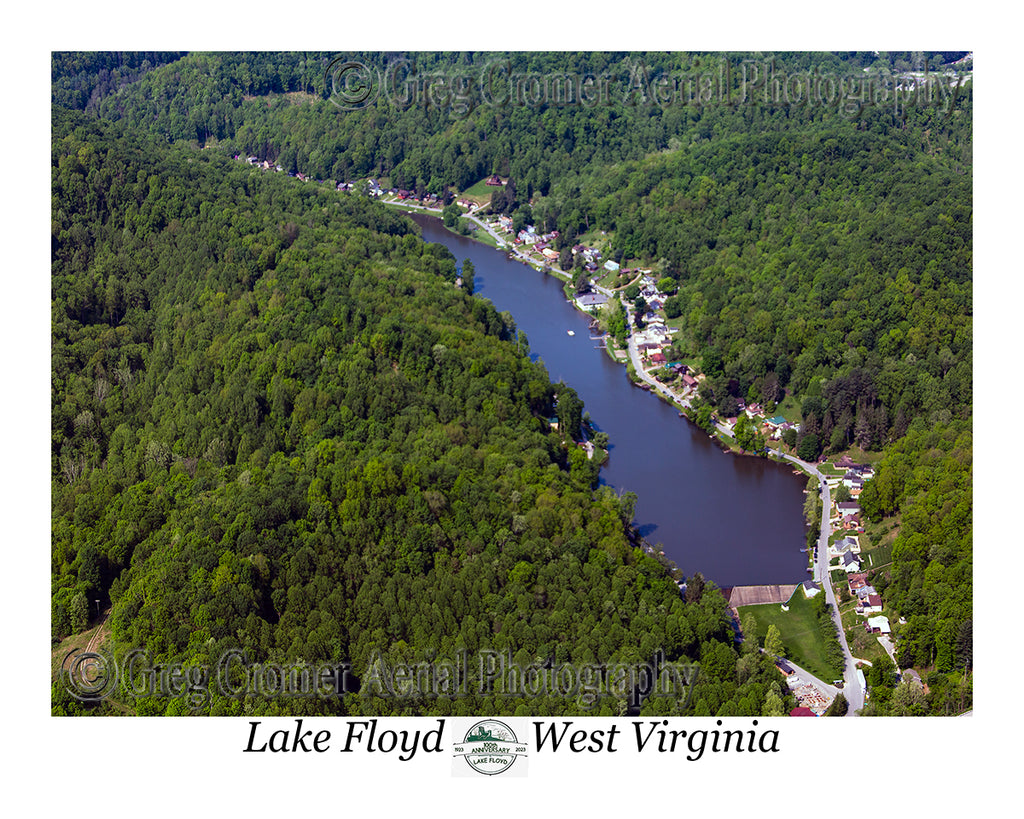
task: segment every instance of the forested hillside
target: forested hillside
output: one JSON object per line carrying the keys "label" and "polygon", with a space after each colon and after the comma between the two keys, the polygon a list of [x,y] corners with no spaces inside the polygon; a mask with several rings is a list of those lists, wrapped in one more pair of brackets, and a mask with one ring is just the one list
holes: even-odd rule
{"label": "forested hillside", "polygon": [[893,550],[891,570],[877,573],[874,581],[892,610],[907,622],[899,631],[897,659],[901,668],[913,667],[934,669],[927,679],[930,691],[926,702],[890,703],[884,694],[875,698],[880,713],[928,713],[954,713],[970,701],[970,672],[973,668],[973,584],[972,433],[969,425],[962,422],[931,427],[917,421],[901,440],[887,449],[874,479],[866,484],[860,499],[863,511],[874,520],[891,520],[898,514],[899,527]]}
{"label": "forested hillside", "polygon": [[[702,713],[773,713],[786,703],[758,655],[737,656],[713,586],[684,603],[664,566],[636,549],[630,537],[631,501],[595,488],[597,469],[547,425],[560,411],[575,430],[581,408],[530,359],[511,318],[456,287],[457,259],[419,239],[414,224],[362,196],[255,170],[228,157],[244,153],[325,182],[377,177],[418,192],[461,190],[494,173],[508,180],[491,207],[558,233],[560,251],[587,237],[606,236],[615,262],[650,268],[674,285],[663,310],[681,325],[674,351],[704,371],[703,400],[727,417],[743,398],[799,407],[798,453],[810,460],[856,447],[885,453],[862,503],[868,516],[900,521],[892,566],[873,581],[903,617],[899,660],[946,676],[971,665],[971,453],[973,314],[972,90],[849,111],[818,105],[738,102],[746,67],[810,76],[905,72],[961,58],[963,52],[799,54],[766,55],[616,54],[352,54],[380,76],[401,65],[410,101],[383,92],[358,111],[332,106],[331,54],[54,54],[52,285],[53,629],[56,638],[83,629],[95,599],[111,603],[115,642],[202,664],[236,644],[261,660],[351,661],[360,674],[376,648],[412,661],[458,651],[507,648],[522,661],[638,662],[662,647],[672,660],[700,659],[706,670],[689,707]],[[625,93],[598,105],[473,102],[421,96],[431,77],[477,77],[611,77]],[[645,94],[659,75],[721,84],[727,102],[653,105]],[[509,714],[521,700],[407,703],[412,712],[455,708]],[[937,676],[927,710],[949,710],[955,684]],[[323,708],[387,712],[397,704],[348,699]],[[526,706],[555,713],[578,707],[556,699]],[[132,707],[159,713],[182,705],[152,700]],[[215,702],[217,712],[282,706]],[[647,710],[671,710],[673,703],[650,699]]]}
{"label": "forested hillside", "polygon": [[[763,103],[746,77],[777,71],[780,75],[845,77],[933,65],[961,54],[782,54],[768,62],[763,55],[624,54],[356,54],[380,84],[365,109],[342,111],[332,104],[331,54],[195,54],[163,67],[102,100],[98,110],[139,130],[270,159],[290,171],[338,181],[385,174],[396,187],[438,193],[465,188],[492,172],[511,179],[494,204],[561,232],[556,247],[569,247],[587,230],[612,234],[617,262],[651,265],[680,285],[665,311],[684,320],[678,353],[701,359],[709,379],[705,394],[723,415],[734,415],[736,399],[777,401],[788,391],[804,401],[801,449],[811,457],[855,445],[874,450],[903,435],[916,416],[939,422],[969,417],[972,400],[972,85],[949,88],[929,99],[911,95],[844,115],[838,106]],[[511,78],[605,78],[607,105],[507,103],[491,104],[495,91],[470,85],[466,110],[428,102],[424,83],[436,77],[458,77],[484,86]],[[709,104],[651,104],[658,77],[708,82],[718,96]]]}
{"label": "forested hillside", "polygon": [[[516,663],[646,663],[661,649],[667,661],[708,660],[708,670],[691,705],[713,712],[761,712],[769,693],[782,694],[767,661],[748,659],[740,675],[720,593],[710,587],[685,603],[666,567],[634,548],[627,536],[632,504],[595,487],[595,468],[571,457],[546,419],[559,411],[547,372],[524,353],[511,318],[455,288],[456,263],[445,248],[422,243],[408,221],[371,202],[251,170],[217,155],[126,133],[102,122],[55,110],[53,140],[53,629],[58,638],[85,626],[93,599],[112,604],[112,634],[118,649],[145,648],[154,663],[184,662],[211,668],[226,650],[244,648],[253,662],[349,662],[358,676],[377,653],[408,663],[487,650],[508,651]],[[365,700],[353,695],[344,700],[213,699],[213,713],[342,712],[585,712],[576,697]],[[186,698],[142,697],[127,704],[141,714],[188,711]],[[595,709],[616,714],[625,702],[605,696]],[[78,705],[57,691],[56,711],[74,713]],[[681,703],[662,699],[647,706],[671,712]]]}

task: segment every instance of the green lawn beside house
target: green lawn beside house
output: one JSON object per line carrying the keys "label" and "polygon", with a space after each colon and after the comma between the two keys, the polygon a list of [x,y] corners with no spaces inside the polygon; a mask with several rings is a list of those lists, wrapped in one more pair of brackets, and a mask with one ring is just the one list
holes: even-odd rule
{"label": "green lawn beside house", "polygon": [[829,667],[821,640],[816,616],[810,599],[806,598],[799,586],[788,603],[790,611],[784,612],[779,604],[763,604],[740,607],[738,611],[742,622],[743,616],[748,612],[754,615],[757,623],[757,637],[762,646],[768,627],[773,624],[778,627],[786,650],[786,657],[827,683],[841,676],[841,672]]}

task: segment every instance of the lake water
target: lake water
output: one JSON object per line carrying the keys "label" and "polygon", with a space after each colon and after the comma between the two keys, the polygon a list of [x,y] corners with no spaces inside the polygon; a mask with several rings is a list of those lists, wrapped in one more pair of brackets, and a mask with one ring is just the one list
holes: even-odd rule
{"label": "lake water", "polygon": [[475,292],[513,315],[518,328],[527,334],[532,356],[543,361],[553,382],[564,381],[577,391],[596,428],[611,436],[610,462],[602,470],[602,482],[620,491],[633,491],[638,495],[635,522],[642,535],[674,561],[687,576],[699,571],[720,586],[798,583],[807,579],[803,511],[805,478],[778,463],[724,453],[709,437],[662,400],[629,384],[624,365],[613,362],[591,337],[587,318],[566,301],[560,280],[509,258],[502,252],[446,231],[436,218],[416,214],[425,241],[444,243],[460,262],[469,257],[475,266]]}

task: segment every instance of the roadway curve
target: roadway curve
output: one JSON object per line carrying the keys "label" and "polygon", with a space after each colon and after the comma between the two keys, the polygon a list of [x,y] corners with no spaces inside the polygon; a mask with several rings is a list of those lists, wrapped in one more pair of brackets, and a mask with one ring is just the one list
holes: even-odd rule
{"label": "roadway curve", "polygon": [[[848,704],[847,716],[856,716],[864,705],[864,691],[858,679],[855,661],[849,649],[829,571],[828,542],[831,531],[829,516],[831,503],[830,493],[826,478],[815,465],[774,449],[770,453],[799,466],[817,479],[822,497],[822,516],[817,551],[817,560],[814,567],[814,577],[822,585],[844,657],[844,686],[842,690]],[[642,365],[637,347],[630,331],[629,352],[634,368],[641,379],[653,388],[677,401],[681,399],[646,373]],[[732,437],[732,431],[719,423],[718,430],[727,436]],[[832,694],[839,690],[829,685],[824,686]],[[688,407],[689,401],[682,401]],[[632,332],[631,318],[629,324]]]}
{"label": "roadway curve", "polygon": [[[855,662],[848,646],[829,572],[828,559],[828,540],[831,531],[829,517],[831,501],[826,478],[815,465],[776,450],[770,453],[797,465],[818,479],[823,505],[822,516],[818,546],[818,558],[814,567],[814,578],[822,584],[844,656],[844,686],[842,690],[848,704],[847,716],[856,716],[864,704],[864,692],[857,677]],[[647,374],[642,364],[632,331],[634,326],[628,308],[626,312],[629,331],[628,350],[634,369],[639,377],[653,389],[688,407],[690,402],[678,397],[675,393]],[[486,231],[499,242],[505,242],[488,224],[476,216],[475,211],[463,215]],[[724,434],[733,437],[731,431],[719,424],[718,429]],[[615,295],[602,287],[597,289],[609,296]],[[415,207],[422,210],[432,209],[400,203],[406,207]],[[832,693],[837,689],[820,681]],[[513,246],[512,253],[525,259]]]}
{"label": "roadway curve", "polygon": [[831,501],[829,488],[825,477],[814,465],[775,449],[771,453],[799,466],[818,479],[823,504],[821,526],[817,549],[818,553],[814,568],[814,578],[821,583],[831,610],[832,618],[838,633],[838,639],[844,655],[844,685],[843,692],[848,704],[847,716],[856,716],[864,704],[864,693],[857,676],[855,662],[848,646],[829,572],[828,541],[831,530],[829,518]]}

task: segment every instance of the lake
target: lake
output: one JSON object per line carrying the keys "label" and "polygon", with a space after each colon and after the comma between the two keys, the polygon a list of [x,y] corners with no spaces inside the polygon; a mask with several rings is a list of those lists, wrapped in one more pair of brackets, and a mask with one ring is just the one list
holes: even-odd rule
{"label": "lake", "polygon": [[805,528],[802,511],[806,478],[775,462],[725,453],[708,435],[679,415],[677,410],[651,394],[630,385],[624,365],[613,362],[591,337],[587,318],[566,300],[560,280],[506,257],[505,253],[446,231],[437,218],[415,214],[425,240],[445,244],[460,262],[469,257],[475,266],[475,292],[514,317],[517,327],[528,336],[532,356],[543,361],[553,382],[564,381],[577,391],[597,430],[606,432],[611,439],[610,461],[602,470],[602,482],[621,492],[632,491],[638,495],[635,523],[641,534],[674,561],[688,577],[698,571],[720,586],[797,583],[806,579]]}

